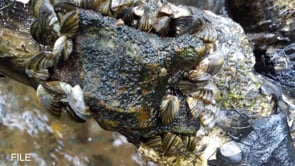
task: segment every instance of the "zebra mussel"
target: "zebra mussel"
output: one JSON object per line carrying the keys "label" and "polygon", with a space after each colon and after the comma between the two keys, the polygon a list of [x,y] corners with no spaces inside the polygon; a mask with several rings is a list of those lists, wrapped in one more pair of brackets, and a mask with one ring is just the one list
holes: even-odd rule
{"label": "zebra mussel", "polygon": [[[215,118],[219,110],[216,104],[219,96],[219,91],[212,79],[222,68],[224,61],[224,56],[222,51],[216,50],[215,45],[217,38],[217,32],[212,25],[199,17],[194,15],[190,8],[183,6],[177,6],[170,3],[156,0],[143,1],[137,0],[45,0],[31,0],[30,4],[32,13],[37,19],[31,27],[31,32],[34,39],[41,44],[48,45],[52,47],[51,51],[44,51],[34,56],[28,64],[27,71],[28,75],[42,81],[37,90],[38,96],[43,106],[55,115],[60,116],[63,109],[74,119],[81,122],[85,121],[90,115],[89,111],[83,100],[83,94],[81,88],[78,86],[73,87],[65,83],[59,82],[45,82],[49,76],[48,68],[53,68],[62,62],[66,62],[73,50],[73,43],[72,39],[78,30],[79,26],[78,14],[76,8],[81,8],[93,10],[112,17],[123,20],[125,24],[147,32],[155,33],[164,37],[173,37],[183,35],[187,33],[192,34],[206,43],[206,47],[192,49],[197,55],[203,55],[198,64],[184,75],[182,80],[176,85],[184,97],[193,119],[200,120],[201,124],[206,127],[212,127],[215,123]],[[182,156],[188,156],[195,151],[197,138],[187,135],[182,135],[177,133],[167,132],[152,138],[147,139],[147,141],[140,145],[138,151],[145,156],[155,162],[159,162],[161,156],[170,155],[185,154]],[[180,110],[181,100],[174,93],[163,96],[162,99],[158,114],[159,122],[167,126],[172,125]],[[105,124],[107,129],[107,124],[101,121],[101,124]]]}

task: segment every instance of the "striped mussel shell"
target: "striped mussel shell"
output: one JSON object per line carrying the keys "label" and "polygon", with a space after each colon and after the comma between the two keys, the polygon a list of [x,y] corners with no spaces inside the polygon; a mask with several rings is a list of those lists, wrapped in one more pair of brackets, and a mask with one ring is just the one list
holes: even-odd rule
{"label": "striped mussel shell", "polygon": [[34,40],[41,44],[48,45],[52,45],[57,38],[57,35],[52,31],[48,28],[43,28],[38,20],[37,20],[35,21],[34,21],[30,28],[30,31],[32,36]]}
{"label": "striped mussel shell", "polygon": [[198,137],[190,136],[182,136],[182,141],[186,149],[191,152],[194,152],[196,148],[198,139],[196,138]]}
{"label": "striped mussel shell", "polygon": [[186,102],[190,110],[191,114],[195,119],[198,118],[204,109],[205,107],[204,103],[200,100],[192,97],[187,96],[186,98]]}
{"label": "striped mussel shell", "polygon": [[73,44],[72,40],[67,38],[67,37],[63,35],[64,36],[59,37],[55,42],[54,47],[53,45],[52,58],[53,64],[54,66],[58,65],[58,63],[64,62],[68,59],[72,52],[73,48]]}
{"label": "striped mussel shell", "polygon": [[220,97],[220,92],[218,88],[213,82],[209,82],[208,84],[195,90],[190,93],[190,96],[197,99],[201,99],[205,104],[214,104],[216,103],[216,99],[219,99]]}
{"label": "striped mussel shell", "polygon": [[216,119],[218,116],[220,109],[219,107],[211,105],[207,105],[203,111],[201,112],[200,117],[200,121],[203,126],[206,126],[210,128],[214,126],[216,121]]}
{"label": "striped mussel shell", "polygon": [[202,99],[200,100],[204,101],[204,103],[210,103],[215,104],[215,101],[213,91],[208,89],[199,89],[197,90],[192,93],[191,94],[192,97],[198,99]]}
{"label": "striped mussel shell", "polygon": [[46,82],[39,85],[37,89],[37,96],[42,105],[44,106],[46,110],[47,110],[52,114],[56,116],[60,116],[62,111],[61,110],[63,103],[62,101],[66,96],[63,89],[60,86],[59,82],[58,81],[54,81],[52,82]]}
{"label": "striped mussel shell", "polygon": [[163,148],[165,153],[168,154],[172,154],[176,152],[177,152],[178,148],[182,145],[182,139],[178,136],[175,134],[171,132],[168,132],[163,135]]}
{"label": "striped mussel shell", "polygon": [[194,70],[189,71],[188,76],[187,76],[190,81],[197,82],[208,81],[211,77],[219,72],[222,67],[224,63],[224,53],[220,50],[216,50],[216,51],[210,54],[205,58],[196,66]]}
{"label": "striped mussel shell", "polygon": [[217,41],[217,32],[215,28],[214,28],[212,24],[208,23],[203,23],[201,30],[197,33],[198,38],[199,37],[206,42],[210,42],[213,43],[213,42]]}
{"label": "striped mussel shell", "polygon": [[145,144],[150,147],[154,149],[159,152],[163,151],[163,146],[162,139],[160,135],[156,135],[158,136],[154,136],[147,139],[147,141],[145,141]]}
{"label": "striped mussel shell", "polygon": [[79,122],[83,122],[90,117],[90,113],[88,107],[85,105],[83,97],[83,93],[79,85],[77,85],[74,87],[67,83],[58,81],[51,81],[49,82],[45,82],[40,84],[37,89],[37,95],[39,99],[45,108],[50,112],[55,115],[60,116],[62,111],[63,110],[64,110],[75,120]]}
{"label": "striped mussel shell", "polygon": [[145,158],[152,161],[157,163],[158,162],[160,161],[160,157],[158,153],[152,148],[142,143],[140,143],[142,144],[138,147],[137,152],[143,156]]}
{"label": "striped mussel shell", "polygon": [[[112,15],[111,6],[111,1],[113,0],[91,0],[89,1],[93,2],[93,7],[94,7],[96,8],[92,10],[98,11],[103,14],[106,15],[112,16],[110,15]],[[84,0],[80,0],[82,1]]]}
{"label": "striped mussel shell", "polygon": [[47,74],[46,74],[48,77],[48,73],[47,68],[48,68],[53,66],[53,62],[49,59],[52,55],[52,52],[46,51],[42,51],[40,52],[39,52],[30,59],[28,65],[26,66],[26,70],[34,71],[38,72],[39,71],[46,70],[47,72]]}
{"label": "striped mussel shell", "polygon": [[165,125],[169,124],[174,120],[175,116],[179,111],[180,107],[180,103],[178,98],[176,96],[172,95],[167,95],[163,97],[162,102],[160,108],[160,114],[161,122]]}
{"label": "striped mussel shell", "polygon": [[73,37],[77,32],[79,27],[79,23],[78,14],[76,10],[72,10],[74,11],[67,12],[61,19],[61,27],[60,31],[61,35],[64,35],[70,38],[71,37]]}
{"label": "striped mussel shell", "polygon": [[150,32],[152,30],[155,19],[157,13],[156,8],[158,6],[151,5],[153,6],[149,6],[145,5],[143,9],[143,14],[139,20],[137,25],[138,29],[141,29],[139,30]]}

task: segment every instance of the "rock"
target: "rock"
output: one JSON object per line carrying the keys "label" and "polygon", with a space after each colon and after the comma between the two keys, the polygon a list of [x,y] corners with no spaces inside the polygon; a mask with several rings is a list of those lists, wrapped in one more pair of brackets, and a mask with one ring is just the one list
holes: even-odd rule
{"label": "rock", "polygon": [[273,115],[269,117],[258,119],[252,122],[252,126],[254,129],[246,138],[242,139],[239,145],[241,147],[243,155],[243,159],[240,165],[254,165],[258,166],[262,165],[275,166],[280,165],[284,166],[295,165],[295,152],[290,135],[289,126],[288,128],[287,120],[285,116],[281,114]]}

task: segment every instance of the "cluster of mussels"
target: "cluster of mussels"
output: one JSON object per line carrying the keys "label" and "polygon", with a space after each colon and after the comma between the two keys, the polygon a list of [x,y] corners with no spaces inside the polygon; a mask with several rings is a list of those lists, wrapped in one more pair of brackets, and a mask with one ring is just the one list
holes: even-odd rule
{"label": "cluster of mussels", "polygon": [[[30,5],[31,11],[37,19],[31,26],[31,32],[34,39],[38,42],[45,45],[53,45],[52,51],[44,51],[33,57],[27,67],[27,74],[31,77],[35,77],[44,82],[40,84],[37,90],[38,95],[43,105],[50,111],[56,115],[60,115],[62,110],[66,111],[75,119],[79,121],[85,121],[90,114],[83,100],[83,96],[82,91],[79,85],[72,87],[66,83],[57,81],[45,82],[48,77],[48,68],[55,67],[60,63],[68,59],[73,49],[73,44],[72,39],[78,29],[79,22],[76,7],[97,11],[105,15],[114,17],[124,21],[125,24],[147,32],[152,32],[164,37],[174,37],[188,33],[193,34],[204,41],[207,45],[202,50],[198,49],[195,50],[198,55],[203,55],[198,64],[192,69],[183,74],[183,80],[179,82],[178,87],[185,97],[187,106],[190,110],[192,118],[200,121],[203,128],[211,128],[214,124],[220,107],[216,106],[216,101],[219,97],[219,90],[212,80],[212,77],[219,72],[223,65],[224,61],[224,57],[223,52],[216,49],[217,33],[208,21],[197,18],[188,6],[177,6],[167,2],[158,0],[69,0],[31,0]],[[199,159],[190,156],[196,156],[196,147],[197,141],[196,137],[180,135],[171,132],[167,132],[144,140],[139,148],[139,152],[149,159],[157,163],[163,162],[177,164],[185,164],[185,162],[195,163]],[[167,125],[172,123],[180,108],[180,100],[168,90],[168,94],[163,97],[160,109],[160,117],[162,124]],[[179,156],[177,159],[173,158],[165,159],[165,156],[172,156],[175,155]]]}

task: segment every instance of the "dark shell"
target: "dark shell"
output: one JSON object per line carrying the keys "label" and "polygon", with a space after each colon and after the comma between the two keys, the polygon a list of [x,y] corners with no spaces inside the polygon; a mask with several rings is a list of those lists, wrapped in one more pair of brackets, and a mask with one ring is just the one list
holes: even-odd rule
{"label": "dark shell", "polygon": [[172,29],[170,30],[172,35],[173,36],[177,36],[181,35],[185,33],[192,33],[197,32],[200,28],[202,24],[201,19],[197,17],[193,16],[187,16],[185,17],[181,17],[173,20],[171,24],[172,24],[171,27]]}

